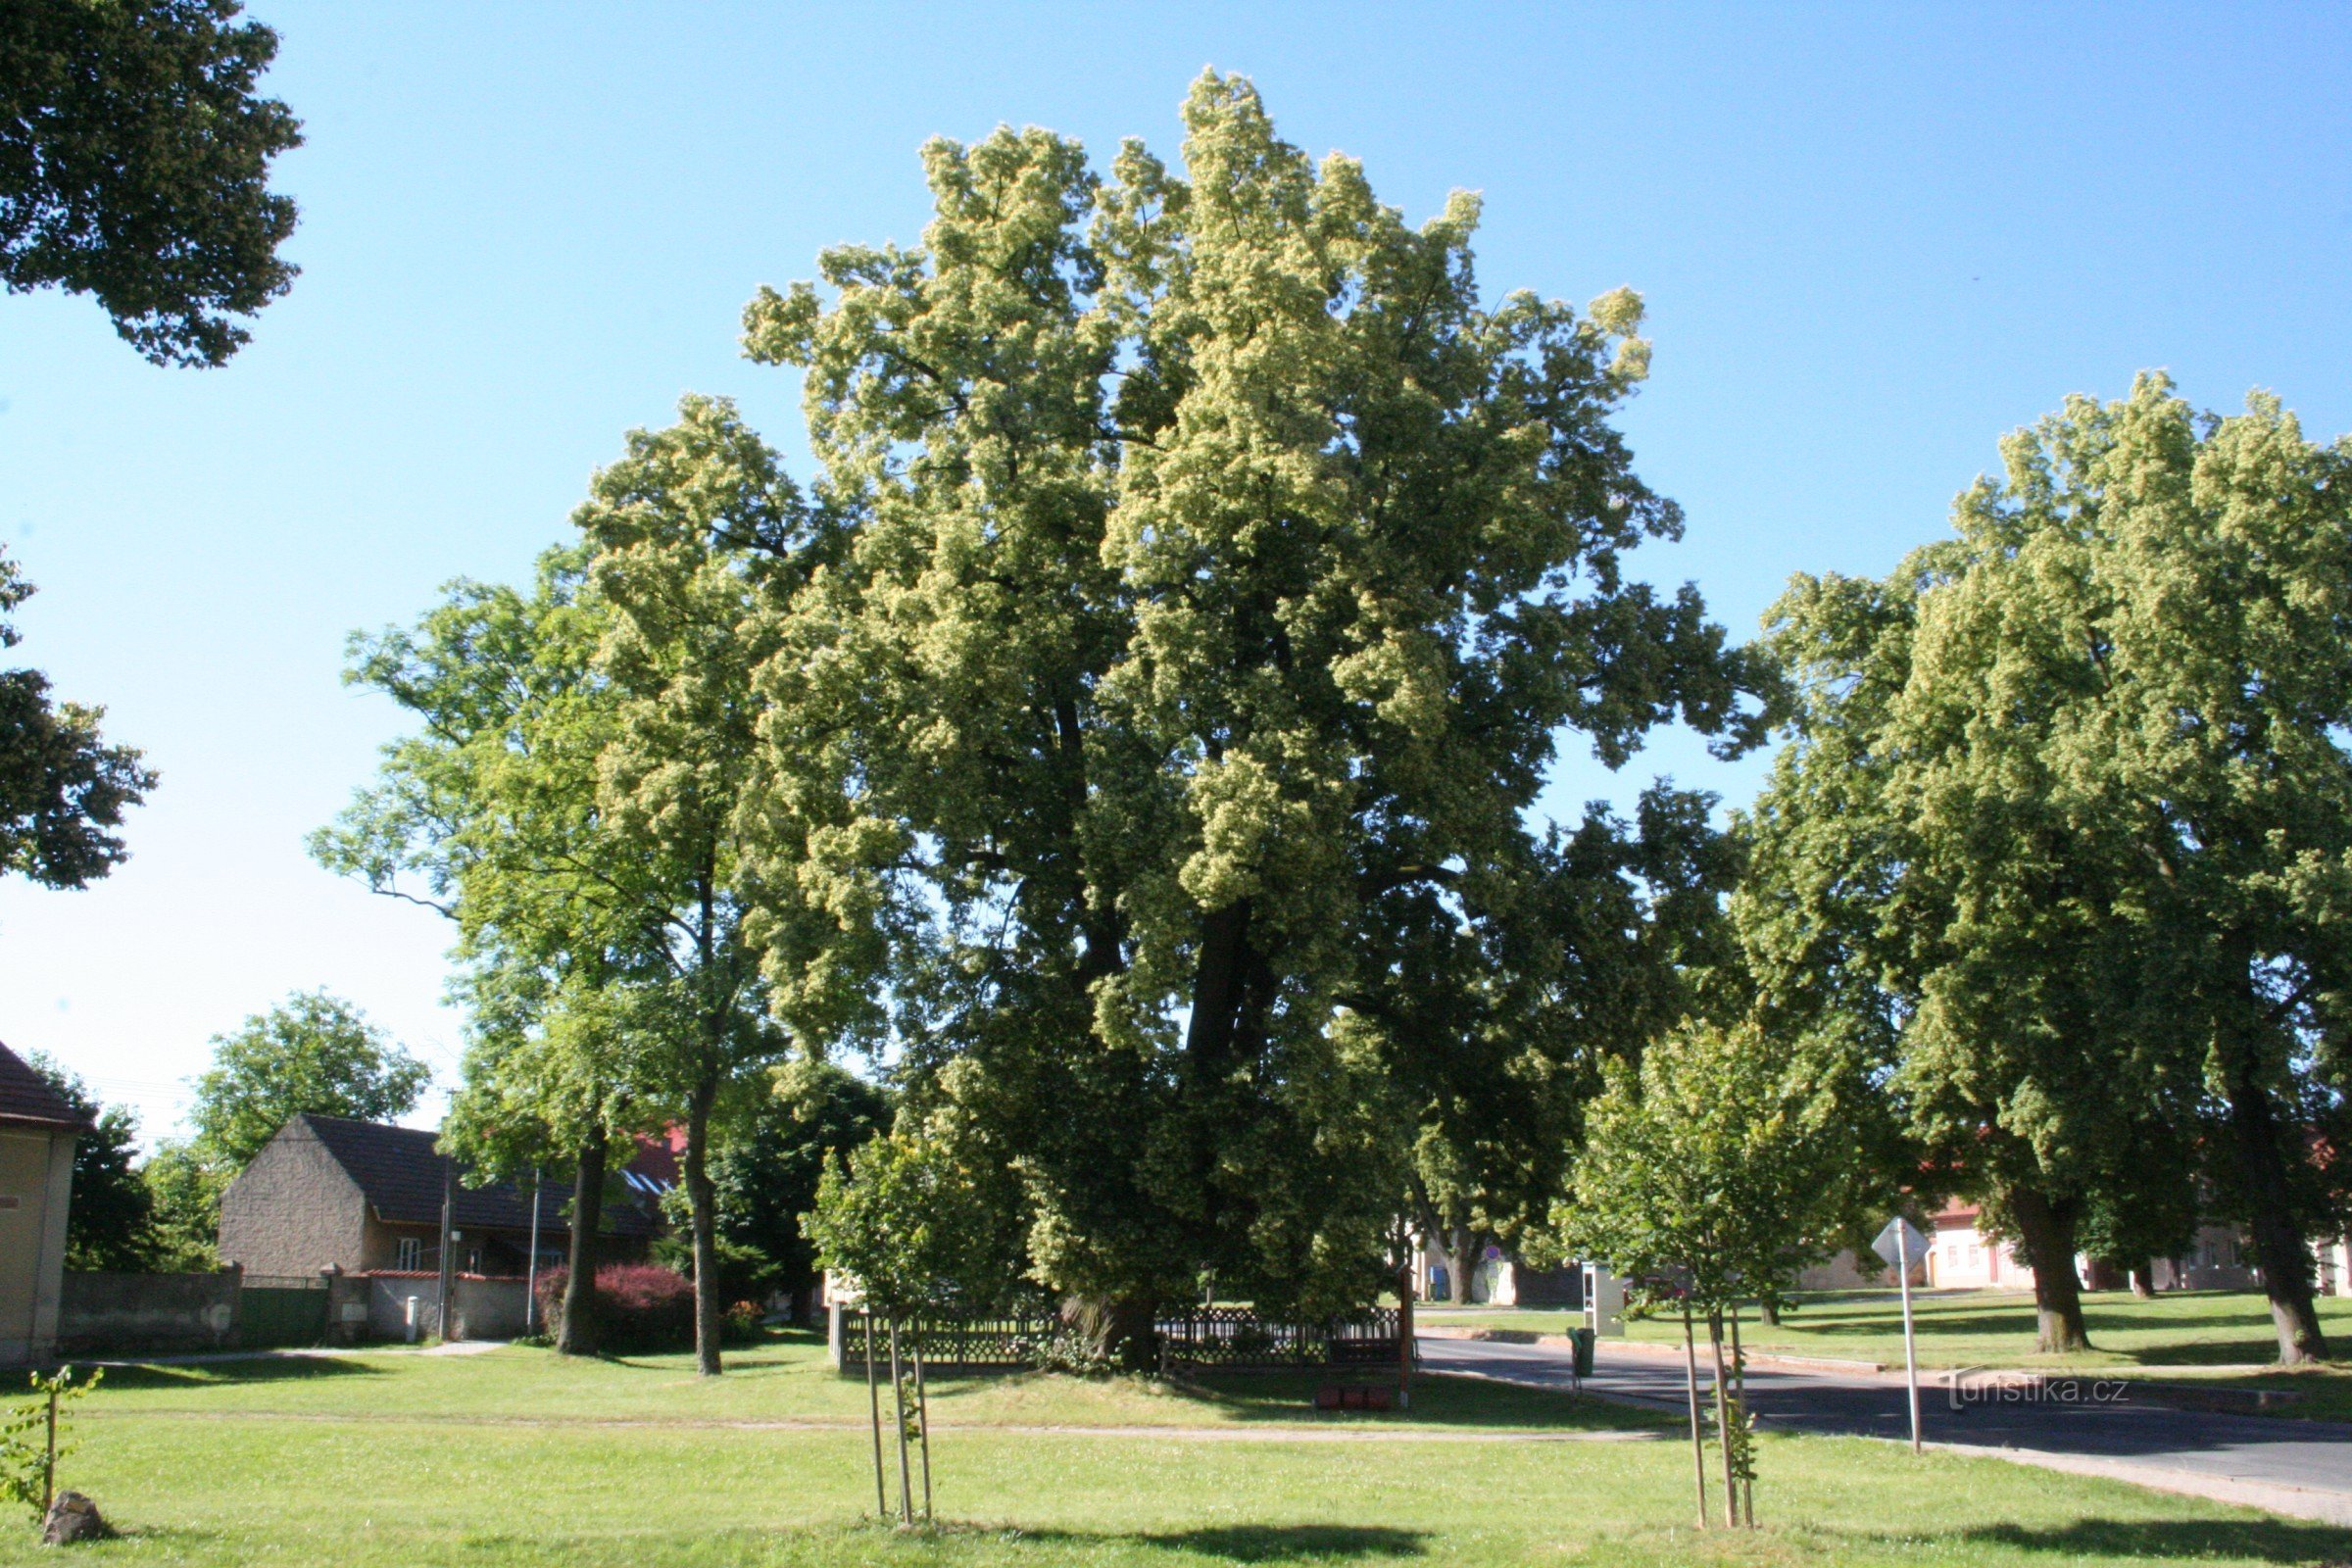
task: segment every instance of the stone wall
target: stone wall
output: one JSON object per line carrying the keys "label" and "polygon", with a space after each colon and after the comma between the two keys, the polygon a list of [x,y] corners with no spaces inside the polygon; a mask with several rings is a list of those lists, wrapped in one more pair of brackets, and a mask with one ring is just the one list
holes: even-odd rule
{"label": "stone wall", "polygon": [[[439,1282],[436,1274],[378,1272],[369,1276],[367,1328],[371,1339],[399,1342],[409,1339],[412,1320],[416,1340],[430,1339],[439,1329]],[[460,1275],[453,1283],[450,1340],[508,1340],[523,1335],[525,1292],[523,1279]]]}
{"label": "stone wall", "polygon": [[67,1272],[64,1276],[57,1349],[62,1356],[146,1352],[190,1352],[232,1349],[237,1347],[237,1305],[241,1283],[241,1273],[231,1268],[215,1273],[144,1275]]}

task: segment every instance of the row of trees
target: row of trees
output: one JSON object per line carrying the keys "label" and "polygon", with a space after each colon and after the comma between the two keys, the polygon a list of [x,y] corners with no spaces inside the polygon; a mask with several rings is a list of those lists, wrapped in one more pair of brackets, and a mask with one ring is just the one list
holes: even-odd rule
{"label": "row of trees", "polygon": [[[632,436],[528,591],[462,585],[416,627],[362,641],[352,669],[421,721],[317,850],[327,863],[454,917],[476,1035],[452,1135],[492,1159],[593,1170],[612,1136],[654,1124],[683,1127],[697,1279],[717,1275],[707,1149],[714,1116],[790,1054],[885,1053],[907,1118],[963,1169],[1000,1172],[1019,1276],[1081,1305],[1106,1355],[1146,1356],[1152,1309],[1217,1288],[1302,1312],[1352,1306],[1383,1284],[1399,1197],[1537,1218],[1556,1187],[1595,1064],[1676,1016],[1679,947],[1702,936],[1726,869],[1699,799],[1657,790],[1631,824],[1596,809],[1573,833],[1533,832],[1525,821],[1562,729],[1619,761],[1648,726],[1679,715],[1735,750],[1759,738],[1761,677],[1685,593],[1663,598],[1623,576],[1622,553],[1680,527],[1605,420],[1644,372],[1638,301],[1616,293],[1583,314],[1522,294],[1482,305],[1470,266],[1471,199],[1414,231],[1341,159],[1316,166],[1278,137],[1247,83],[1208,75],[1188,102],[1187,178],[1131,145],[1103,178],[1075,144],[1037,130],[924,150],[937,212],[921,248],[829,252],[826,284],[761,294],[746,314],[749,353],[804,371],[818,476],[805,492],[725,403],[689,398],[675,427]],[[703,1366],[718,1368],[716,1285],[703,1298]]]}
{"label": "row of trees", "polygon": [[2183,1248],[2201,1206],[2248,1228],[2286,1361],[2326,1353],[2313,1304],[2311,1238],[2341,1233],[2346,1209],[2344,1057],[2352,884],[2352,445],[2318,446],[2267,396],[2230,419],[2198,415],[2152,374],[2118,404],[2082,399],[2004,443],[2005,477],[1978,481],[1956,503],[1954,538],[1921,548],[1885,581],[1799,577],[1772,615],[1771,646],[1798,691],[1791,737],[1745,830],[1753,855],[1737,910],[1764,1019],[1775,1032],[1840,1035],[1879,1069],[1927,1172],[1921,1179],[1978,1195],[2034,1264],[2045,1349],[2085,1344],[2073,1260],[2081,1247],[2136,1267]]}
{"label": "row of trees", "polygon": [[[1898,1200],[1971,1193],[2035,1262],[2047,1348],[2082,1345],[2076,1249],[2140,1261],[2175,1250],[2202,1205],[2250,1225],[2289,1358],[2320,1353],[2306,1239],[2340,1218],[2337,910],[2347,872],[2344,450],[2312,447],[2274,404],[2208,420],[2149,378],[2122,405],[2080,403],[2009,444],[2009,474],[1962,497],[1958,532],[1880,582],[1798,578],[1756,649],[1730,648],[1690,589],[1665,597],[1624,576],[1624,553],[1680,528],[1607,420],[1646,371],[1638,300],[1483,302],[1471,266],[1472,199],[1409,229],[1344,158],[1316,165],[1279,138],[1248,83],[1207,74],[1191,94],[1182,173],[1130,143],[1103,175],[1075,144],[1038,129],[924,149],[935,213],[921,245],[827,252],[822,283],[760,293],[746,312],[746,352],[802,373],[815,474],[804,490],[725,402],[688,398],[674,427],[631,436],[527,591],[461,584],[416,627],[360,641],[352,670],[420,720],[316,851],[327,864],[453,917],[475,1037],[451,1135],[490,1163],[576,1168],[585,1211],[613,1138],[682,1126],[705,1371],[717,1370],[720,1258],[712,1134],[786,1062],[861,1050],[888,1063],[900,1125],[869,1158],[876,1188],[977,1195],[990,1280],[1052,1292],[1110,1358],[1142,1359],[1154,1308],[1215,1290],[1306,1314],[1360,1305],[1391,1277],[1396,1222],[1645,1257],[1610,1194],[1642,1191],[1611,1144],[1649,1092],[1629,1064],[1665,1039],[1766,1075],[1745,1102],[1727,1077],[1705,1111],[1794,1093],[1819,1126],[1759,1188],[1752,1235],[1678,1260],[1770,1302],[1796,1263]],[[1627,821],[1598,807],[1560,830],[1528,821],[1557,746],[1573,737],[1614,765],[1669,719],[1737,754],[1782,724],[1790,738],[1756,808],[1718,833],[1709,799],[1657,786]],[[841,1187],[821,1230],[847,1258],[858,1196]]]}
{"label": "row of trees", "polygon": [[[2006,473],[1960,496],[1954,538],[1921,548],[1884,581],[1799,577],[1770,617],[1767,647],[1792,683],[1789,736],[1761,798],[1733,833],[1745,864],[1724,912],[1733,963],[1698,986],[1699,1012],[1740,1047],[1690,1106],[1643,1076],[1612,1082],[1610,1102],[1648,1101],[1597,1118],[1558,1231],[1595,1254],[1671,1272],[1703,1301],[1772,1298],[1796,1264],[1852,1233],[1859,1217],[1957,1193],[1982,1202],[1987,1227],[2018,1241],[2034,1270],[2043,1351],[2084,1348],[2079,1251],[2148,1280],[2152,1258],[2180,1255],[2204,1218],[2249,1232],[2284,1362],[2327,1354],[2313,1304],[2313,1240],[2342,1235],[2352,1188],[2345,1162],[2346,901],[2352,888],[2352,516],[2344,497],[2352,445],[2314,446],[2275,401],[2257,395],[2241,416],[2198,416],[2153,374],[2114,405],[2082,399],[2005,443]],[[1737,1116],[1752,1072],[1790,1072],[1809,1098]],[[1791,1138],[1834,1104],[1836,1140]]]}

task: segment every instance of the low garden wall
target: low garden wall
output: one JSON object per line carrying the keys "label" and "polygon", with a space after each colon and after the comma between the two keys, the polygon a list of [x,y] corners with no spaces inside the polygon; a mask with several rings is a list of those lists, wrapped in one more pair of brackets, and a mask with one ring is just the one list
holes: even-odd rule
{"label": "low garden wall", "polygon": [[[410,1338],[412,1320],[416,1339],[422,1340],[440,1332],[438,1274],[377,1271],[368,1276],[367,1326],[369,1339],[399,1342]],[[449,1338],[453,1340],[511,1340],[525,1333],[525,1281],[519,1277],[457,1276],[453,1279]]]}
{"label": "low garden wall", "polygon": [[240,1271],[231,1269],[200,1274],[127,1274],[69,1272],[64,1275],[58,1329],[58,1353],[64,1357],[146,1352],[178,1354],[238,1348]]}

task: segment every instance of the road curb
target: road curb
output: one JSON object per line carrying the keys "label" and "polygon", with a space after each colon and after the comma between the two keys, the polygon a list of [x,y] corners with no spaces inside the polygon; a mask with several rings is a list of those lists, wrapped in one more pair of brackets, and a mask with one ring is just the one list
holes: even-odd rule
{"label": "road curb", "polygon": [[[2034,1467],[2116,1481],[2173,1494],[2189,1495],[2339,1526],[2352,1526],[2352,1494],[2273,1482],[2212,1475],[2203,1472],[2132,1461],[2016,1447],[1932,1442],[1923,1446],[1950,1454],[1996,1459]],[[1872,1439],[1901,1445],[1901,1439]]]}
{"label": "road curb", "polygon": [[[1887,1369],[1884,1363],[1854,1359],[1783,1354],[1778,1352],[1746,1350],[1744,1356],[1747,1366],[1852,1374],[1884,1374]],[[1573,1341],[1569,1336],[1503,1329],[1428,1327],[1416,1326],[1416,1337],[1572,1348]],[[1678,1348],[1625,1340],[1612,1339],[1603,1343],[1610,1354],[1622,1350],[1680,1359],[1683,1353]]]}

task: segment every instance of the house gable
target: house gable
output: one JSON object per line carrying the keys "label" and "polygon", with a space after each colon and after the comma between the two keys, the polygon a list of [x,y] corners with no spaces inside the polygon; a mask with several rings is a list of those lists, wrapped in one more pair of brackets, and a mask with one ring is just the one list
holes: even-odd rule
{"label": "house gable", "polygon": [[219,1250],[223,1260],[239,1264],[251,1275],[308,1276],[331,1265],[348,1272],[362,1269],[368,1201],[360,1185],[329,1149],[309,1116],[298,1115],[287,1122],[228,1188],[221,1200]]}

